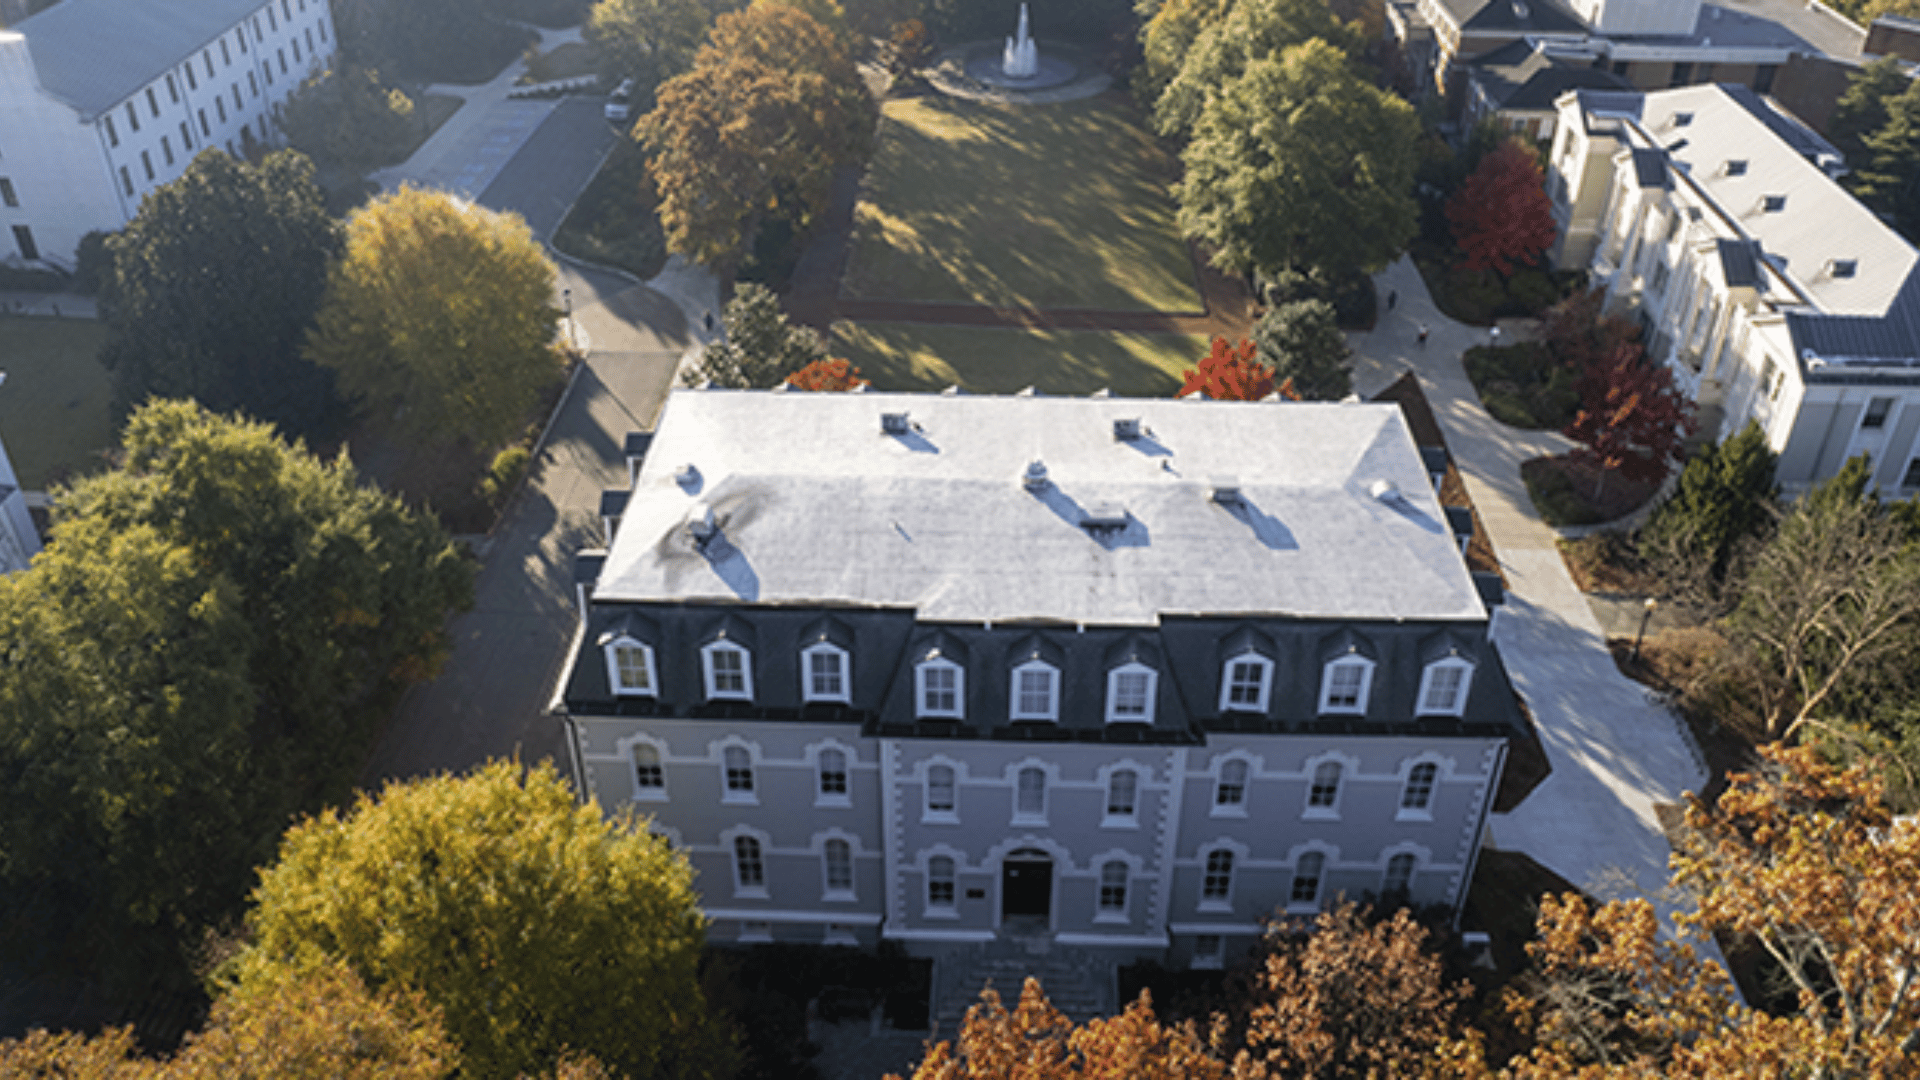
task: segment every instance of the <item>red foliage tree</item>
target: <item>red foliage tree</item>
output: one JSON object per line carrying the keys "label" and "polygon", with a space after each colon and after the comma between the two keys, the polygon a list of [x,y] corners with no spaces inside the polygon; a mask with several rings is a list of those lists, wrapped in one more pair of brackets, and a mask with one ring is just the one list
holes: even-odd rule
{"label": "red foliage tree", "polygon": [[1554,242],[1557,232],[1551,202],[1544,189],[1540,169],[1529,149],[1511,139],[1484,157],[1481,163],[1446,205],[1446,214],[1456,241],[1464,254],[1462,268],[1478,271],[1492,270],[1504,276],[1538,260]]}
{"label": "red foliage tree", "polygon": [[1584,445],[1569,456],[1602,470],[1594,494],[1597,500],[1607,471],[1617,471],[1627,479],[1658,482],[1679,459],[1684,439],[1695,429],[1694,406],[1675,385],[1670,368],[1648,361],[1637,343],[1618,343],[1609,354],[1586,367],[1578,383],[1582,407],[1564,434]]}
{"label": "red foliage tree", "polygon": [[787,384],[794,389],[813,391],[850,391],[862,386],[869,385],[869,381],[861,377],[860,370],[845,359],[831,358],[812,362],[789,375],[786,380]]}
{"label": "red foliage tree", "polygon": [[1214,400],[1255,401],[1263,399],[1275,391],[1274,370],[1256,361],[1257,349],[1252,341],[1245,339],[1236,347],[1230,346],[1224,337],[1214,337],[1209,355],[1201,359],[1197,367],[1184,373],[1184,384],[1176,396],[1182,398],[1199,392]]}

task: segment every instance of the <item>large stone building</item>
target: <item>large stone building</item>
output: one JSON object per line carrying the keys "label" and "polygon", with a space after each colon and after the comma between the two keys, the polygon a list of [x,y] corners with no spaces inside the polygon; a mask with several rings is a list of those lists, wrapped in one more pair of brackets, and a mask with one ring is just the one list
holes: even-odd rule
{"label": "large stone building", "polygon": [[1780,456],[1778,479],[1791,492],[1832,475],[1854,454],[1871,454],[1878,488],[1903,497],[1920,486],[1920,253],[1834,181],[1843,164],[1831,145],[1772,104],[1742,87],[1702,86],[1646,94],[1577,92],[1564,95],[1547,178],[1561,232],[1552,258],[1560,268],[1585,268],[1607,293],[1609,308],[1641,321],[1651,358],[1671,365],[1681,386],[1703,407],[1707,433],[1725,437],[1758,422]]}
{"label": "large stone building", "polygon": [[199,151],[216,146],[236,155],[276,139],[272,124],[281,105],[309,75],[326,67],[336,38],[326,0],[65,0],[0,33],[0,260],[70,267],[79,239],[90,230],[117,230],[135,215],[146,193],[179,177]]}
{"label": "large stone building", "polygon": [[578,646],[557,691],[587,787],[609,809],[633,803],[692,860],[716,941],[899,942],[924,955],[1025,933],[1107,964],[1136,957],[1206,967],[1250,945],[1272,912],[1315,913],[1339,894],[1459,908],[1520,715],[1457,535],[1397,406],[682,390],[671,395],[630,490],[609,501],[610,549],[586,556]]}

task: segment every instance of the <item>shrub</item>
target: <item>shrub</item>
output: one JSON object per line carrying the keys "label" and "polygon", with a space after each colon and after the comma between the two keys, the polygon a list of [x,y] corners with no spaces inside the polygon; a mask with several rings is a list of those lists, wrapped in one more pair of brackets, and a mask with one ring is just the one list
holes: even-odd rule
{"label": "shrub", "polygon": [[1304,271],[1289,269],[1280,272],[1262,283],[1265,303],[1272,308],[1316,299],[1331,305],[1338,325],[1345,329],[1365,329],[1373,326],[1377,313],[1377,296],[1370,276],[1357,271],[1347,272],[1330,277],[1320,270]]}
{"label": "shrub", "polygon": [[1558,302],[1561,297],[1560,288],[1546,271],[1534,267],[1517,271],[1506,283],[1508,298],[1507,310],[1512,314],[1529,316],[1534,315]]}
{"label": "shrub", "polygon": [[1542,343],[1523,342],[1501,347],[1479,346],[1469,349],[1464,358],[1466,369],[1488,411],[1505,424],[1532,429],[1559,430],[1572,421],[1580,404],[1575,374]]}
{"label": "shrub", "polygon": [[1522,474],[1529,496],[1547,524],[1553,526],[1587,525],[1600,523],[1604,519],[1589,503],[1570,475],[1551,459],[1541,458],[1522,463]]}
{"label": "shrub", "polygon": [[76,249],[75,268],[70,284],[73,291],[86,296],[96,296],[113,264],[113,257],[106,244],[108,233],[98,230],[92,230],[83,235]]}
{"label": "shrub", "polygon": [[503,502],[516,487],[527,473],[531,460],[530,449],[521,445],[514,445],[501,450],[493,459],[487,472],[480,482],[480,491],[483,496],[497,505]]}

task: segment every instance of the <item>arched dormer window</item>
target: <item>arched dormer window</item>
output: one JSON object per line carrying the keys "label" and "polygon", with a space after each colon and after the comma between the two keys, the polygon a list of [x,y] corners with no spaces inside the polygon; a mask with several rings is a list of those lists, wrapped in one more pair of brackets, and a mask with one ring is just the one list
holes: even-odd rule
{"label": "arched dormer window", "polygon": [[1157,686],[1157,672],[1146,664],[1133,662],[1111,669],[1108,675],[1106,721],[1110,723],[1152,723],[1154,718]]}
{"label": "arched dormer window", "polygon": [[658,671],[653,648],[647,641],[657,639],[657,633],[651,625],[635,615],[625,615],[613,624],[597,640],[602,648],[607,670],[609,687],[616,696],[659,697]]}
{"label": "arched dormer window", "polygon": [[936,651],[916,665],[915,674],[916,716],[923,718],[964,718],[965,682],[965,671],[963,667]]}
{"label": "arched dormer window", "polygon": [[1376,662],[1356,651],[1336,655],[1324,665],[1319,710],[1322,714],[1366,714]]}
{"label": "arched dormer window", "polygon": [[1256,652],[1249,651],[1228,659],[1222,670],[1219,708],[1222,713],[1232,711],[1265,713],[1269,706],[1273,668],[1272,660]]}
{"label": "arched dormer window", "polygon": [[1418,700],[1417,716],[1461,716],[1464,712],[1474,667],[1471,662],[1459,656],[1449,656],[1430,662],[1424,669]]}
{"label": "arched dormer window", "polygon": [[1056,721],[1058,717],[1059,669],[1044,660],[1034,659],[1020,664],[1013,668],[1010,690],[1010,715],[1012,720]]}
{"label": "arched dormer window", "polygon": [[851,695],[850,656],[846,650],[830,642],[821,642],[807,647],[802,652],[803,699],[808,702],[828,702],[849,703]]}
{"label": "arched dormer window", "polygon": [[728,640],[719,640],[706,645],[701,649],[706,695],[708,699],[752,701],[753,687],[751,655],[745,647]]}

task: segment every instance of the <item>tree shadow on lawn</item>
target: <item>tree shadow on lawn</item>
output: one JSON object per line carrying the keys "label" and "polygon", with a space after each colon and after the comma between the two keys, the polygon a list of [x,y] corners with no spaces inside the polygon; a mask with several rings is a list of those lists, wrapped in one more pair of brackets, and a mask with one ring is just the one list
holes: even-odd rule
{"label": "tree shadow on lawn", "polygon": [[1116,334],[1091,331],[1068,332],[932,325],[839,323],[835,328],[833,353],[850,358],[877,390],[934,392],[956,384],[972,393],[1011,394],[1031,386],[1045,395],[1084,396],[1105,388],[1120,396],[1171,397],[1180,387],[1177,371],[1206,352],[1204,339],[1181,334]]}

